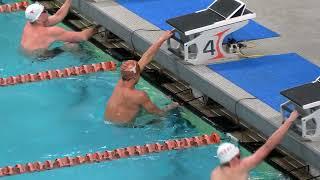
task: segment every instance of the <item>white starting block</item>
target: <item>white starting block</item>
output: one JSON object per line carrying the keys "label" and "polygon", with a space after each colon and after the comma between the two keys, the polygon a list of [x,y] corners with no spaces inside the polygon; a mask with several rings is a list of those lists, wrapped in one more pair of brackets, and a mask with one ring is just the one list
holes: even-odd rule
{"label": "white starting block", "polygon": [[[187,62],[193,64],[206,64],[211,63],[225,59],[233,58],[239,56],[232,52],[227,52],[226,46],[223,46],[223,39],[229,34],[241,28],[247,24],[249,19],[255,18],[256,14],[246,9],[246,5],[242,2],[238,0],[215,0],[208,8],[200,11],[182,16],[169,19],[166,22],[176,29],[176,31],[171,39],[167,41],[168,46],[170,51],[183,59]],[[173,38],[176,41],[172,41]]]}
{"label": "white starting block", "polygon": [[302,117],[294,124],[298,127],[301,132],[304,139],[314,141],[320,141],[320,76],[316,81],[286,90],[281,92],[281,94],[290,100],[286,102],[281,105],[281,113],[284,121],[287,118],[288,114],[292,112],[295,108]]}

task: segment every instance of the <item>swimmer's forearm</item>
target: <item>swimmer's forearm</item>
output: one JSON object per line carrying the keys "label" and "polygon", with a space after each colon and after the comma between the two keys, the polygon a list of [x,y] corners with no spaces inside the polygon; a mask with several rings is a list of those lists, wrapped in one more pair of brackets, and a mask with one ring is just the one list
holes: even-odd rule
{"label": "swimmer's forearm", "polygon": [[49,24],[47,25],[51,26],[55,25],[61,22],[65,18],[68,13],[72,1],[70,0],[66,0],[64,4],[61,7],[53,16],[49,17]]}
{"label": "swimmer's forearm", "polygon": [[159,108],[155,105],[153,106],[152,110],[147,111],[150,113],[156,114],[162,116],[163,116],[168,112],[178,107],[180,105],[177,103],[172,103],[168,105],[161,109]]}
{"label": "swimmer's forearm", "polygon": [[72,0],[71,2],[71,0],[66,0],[65,2],[61,7],[56,13],[55,15],[59,17],[63,20],[68,13],[69,9],[71,5]]}
{"label": "swimmer's forearm", "polygon": [[280,126],[271,136],[262,147],[259,148],[253,155],[243,159],[243,165],[248,168],[248,170],[253,168],[263,161],[266,156],[279,144],[285,135],[288,131],[294,120],[298,117],[298,114],[295,110],[290,116],[285,122],[285,123]]}
{"label": "swimmer's forearm", "polygon": [[139,63],[138,61],[141,71],[143,71],[144,67],[151,62],[153,58],[158,51],[161,46],[165,41],[159,39],[154,43],[153,43],[149,48],[143,55],[139,61]]}
{"label": "swimmer's forearm", "polygon": [[84,41],[88,40],[91,36],[95,34],[97,31],[95,28],[90,28],[86,29],[80,32],[79,37],[80,35],[79,41]]}
{"label": "swimmer's forearm", "polygon": [[162,109],[162,113],[165,114],[165,113],[174,109],[180,106],[179,105],[177,102],[172,102],[172,103],[168,105]]}
{"label": "swimmer's forearm", "polygon": [[282,124],[280,128],[273,133],[272,135],[262,147],[263,148],[269,153],[270,152],[280,143],[284,136],[286,134],[293,122],[288,120],[283,124]]}
{"label": "swimmer's forearm", "polygon": [[152,114],[159,115],[161,116],[165,114],[165,111],[162,110],[155,106],[153,109],[151,109],[147,110],[147,112]]}
{"label": "swimmer's forearm", "polygon": [[148,98],[148,101],[147,101],[142,105],[145,110],[149,113],[159,115],[161,115],[165,113],[160,109]]}
{"label": "swimmer's forearm", "polygon": [[262,147],[264,147],[266,150],[271,151],[279,144],[282,139],[288,131],[294,120],[295,121],[299,115],[298,112],[294,111],[295,112],[292,112],[287,120],[276,130]]}

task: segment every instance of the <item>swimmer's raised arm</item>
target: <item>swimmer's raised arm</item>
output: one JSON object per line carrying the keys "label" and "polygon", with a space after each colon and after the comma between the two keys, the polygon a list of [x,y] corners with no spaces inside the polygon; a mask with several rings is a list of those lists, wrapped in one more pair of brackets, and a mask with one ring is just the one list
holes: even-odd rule
{"label": "swimmer's raised arm", "polygon": [[141,72],[142,72],[146,65],[150,63],[155,54],[156,54],[163,43],[173,35],[173,31],[165,31],[159,38],[156,42],[152,44],[149,48],[142,56],[138,63],[140,67]]}
{"label": "swimmer's raised arm", "polygon": [[48,18],[48,26],[53,26],[63,21],[63,20],[67,15],[69,11],[71,4],[72,0],[66,0],[59,10],[53,15]]}
{"label": "swimmer's raised arm", "polygon": [[266,156],[280,143],[282,139],[285,135],[294,121],[296,120],[299,115],[297,111],[293,111],[290,115],[290,116],[269,138],[264,145],[259,148],[254,154],[248,157],[243,159],[241,163],[242,167],[246,168],[248,171],[254,168],[265,159]]}

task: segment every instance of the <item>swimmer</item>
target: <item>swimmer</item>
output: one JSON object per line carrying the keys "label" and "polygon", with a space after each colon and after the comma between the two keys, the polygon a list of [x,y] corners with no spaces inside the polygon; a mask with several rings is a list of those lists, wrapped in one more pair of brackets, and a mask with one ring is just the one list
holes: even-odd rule
{"label": "swimmer", "polygon": [[105,120],[111,121],[113,123],[117,124],[124,125],[132,123],[138,115],[141,110],[143,109],[150,113],[163,116],[169,111],[178,107],[179,103],[173,102],[162,109],[161,109],[154,104],[150,99],[147,93],[143,91],[135,89],[135,86],[139,81],[141,73],[147,64],[151,62],[154,56],[158,51],[162,44],[173,35],[173,31],[165,31],[161,36],[155,43],[151,45],[138,62],[133,60],[129,60],[123,63],[120,70],[121,74],[121,78],[118,82],[113,91],[112,95],[107,103],[105,114]]}
{"label": "swimmer", "polygon": [[55,42],[59,41],[69,43],[77,43],[88,40],[93,35],[98,32],[99,26],[88,28],[79,32],[69,31],[55,25],[61,22],[65,18],[68,13],[72,0],[66,0],[61,7],[54,15],[50,16],[44,6],[36,2],[37,3],[32,4],[27,7],[25,12],[25,16],[27,20],[22,34],[21,43],[21,48],[24,53],[28,55],[37,57],[41,59],[45,59],[53,57],[65,51],[68,46],[49,49],[50,45]]}
{"label": "swimmer", "polygon": [[290,116],[271,136],[264,145],[260,147],[257,151],[250,156],[241,159],[241,154],[239,148],[234,145],[230,143],[224,143],[219,146],[217,151],[217,155],[220,161],[220,166],[213,170],[211,174],[211,180],[247,180],[249,171],[254,168],[261,163],[274,148],[278,145],[289,129],[292,124],[297,118],[299,115],[297,111],[293,111]]}

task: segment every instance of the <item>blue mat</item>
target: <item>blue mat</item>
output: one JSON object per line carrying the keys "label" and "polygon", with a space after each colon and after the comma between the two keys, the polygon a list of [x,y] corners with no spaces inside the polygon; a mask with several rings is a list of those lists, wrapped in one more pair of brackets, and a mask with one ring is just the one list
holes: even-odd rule
{"label": "blue mat", "polygon": [[[168,19],[179,16],[191,13],[200,10],[207,8],[214,0],[116,0],[119,4],[155,25],[160,28],[164,30],[174,29],[164,21]],[[237,41],[244,41],[276,37],[280,35],[255,22],[251,20],[248,25],[237,31],[231,34],[228,38],[233,38]],[[227,40],[227,38],[224,39]]]}
{"label": "blue mat", "polygon": [[292,54],[275,55],[258,58],[241,60],[239,61],[213,65],[209,65],[208,67],[221,75],[246,91],[259,99],[278,111],[280,110],[280,105],[288,99],[280,95],[280,91],[307,83],[309,83],[317,78],[320,74],[320,68],[306,60],[297,54],[291,53]]}

